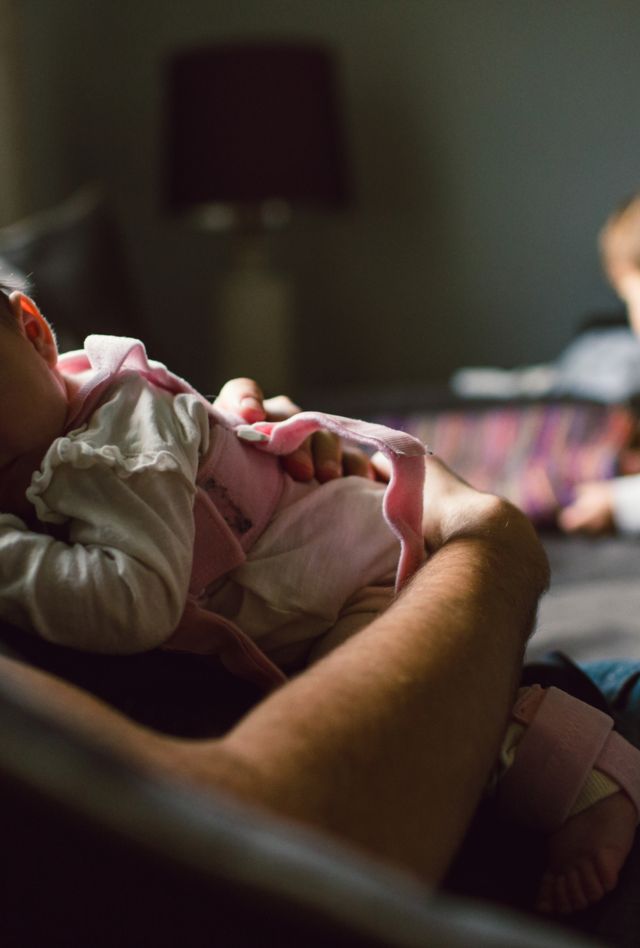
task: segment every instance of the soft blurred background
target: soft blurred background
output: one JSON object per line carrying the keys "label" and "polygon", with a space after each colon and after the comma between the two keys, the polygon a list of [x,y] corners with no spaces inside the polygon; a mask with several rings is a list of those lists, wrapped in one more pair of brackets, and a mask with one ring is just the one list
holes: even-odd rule
{"label": "soft blurred background", "polygon": [[[312,40],[334,51],[352,199],[344,208],[295,209],[290,223],[271,235],[273,265],[289,274],[296,294],[292,335],[298,374],[292,383],[297,396],[326,387],[370,387],[443,380],[462,365],[515,366],[554,359],[587,314],[617,305],[599,270],[595,235],[611,207],[640,183],[640,8],[634,0],[337,0],[184,0],[180,3],[163,0],[0,0],[0,211],[3,224],[56,206],[88,182],[102,182],[124,243],[140,324],[150,351],[209,392],[226,377],[216,345],[216,285],[229,265],[230,235],[200,230],[168,213],[166,203],[166,65],[173,54],[186,49],[227,41]],[[92,300],[86,299],[86,322],[90,331]]]}

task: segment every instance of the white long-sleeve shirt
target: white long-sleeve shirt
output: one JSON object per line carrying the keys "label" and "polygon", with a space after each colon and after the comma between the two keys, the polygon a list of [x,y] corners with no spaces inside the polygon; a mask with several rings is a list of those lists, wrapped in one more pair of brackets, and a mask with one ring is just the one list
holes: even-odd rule
{"label": "white long-sleeve shirt", "polygon": [[630,475],[612,479],[611,484],[613,495],[613,514],[615,526],[623,533],[632,534],[640,534],[640,475]]}
{"label": "white long-sleeve shirt", "polygon": [[191,394],[170,395],[135,374],[128,374],[113,384],[108,398],[84,426],[54,441],[26,492],[42,522],[59,525],[55,536],[31,531],[18,517],[0,513],[0,617],[56,643],[106,653],[131,653],[157,646],[167,639],[179,621],[187,594],[192,559],[194,528],[192,509],[198,461],[209,444],[210,432],[206,408]]}

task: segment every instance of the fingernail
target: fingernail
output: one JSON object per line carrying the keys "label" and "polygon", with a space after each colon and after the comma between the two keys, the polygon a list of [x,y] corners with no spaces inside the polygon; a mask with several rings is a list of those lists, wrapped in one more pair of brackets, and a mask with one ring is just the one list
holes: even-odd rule
{"label": "fingernail", "polygon": [[241,439],[249,442],[264,443],[269,441],[269,437],[266,433],[261,432],[247,424],[236,427],[236,436]]}
{"label": "fingernail", "polygon": [[240,408],[242,416],[249,422],[264,420],[265,414],[261,404],[257,399],[251,396],[244,396],[240,402]]}

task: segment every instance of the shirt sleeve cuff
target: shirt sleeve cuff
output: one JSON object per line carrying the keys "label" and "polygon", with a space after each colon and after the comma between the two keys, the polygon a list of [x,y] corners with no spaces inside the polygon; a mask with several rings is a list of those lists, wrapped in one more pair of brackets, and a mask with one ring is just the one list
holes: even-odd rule
{"label": "shirt sleeve cuff", "polygon": [[632,475],[613,479],[611,483],[613,502],[613,516],[616,527],[621,533],[640,534],[640,475]]}

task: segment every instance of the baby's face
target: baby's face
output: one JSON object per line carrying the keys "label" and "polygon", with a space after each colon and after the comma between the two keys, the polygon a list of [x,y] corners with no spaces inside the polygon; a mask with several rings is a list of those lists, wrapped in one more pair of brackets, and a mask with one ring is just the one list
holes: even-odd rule
{"label": "baby's face", "polygon": [[67,392],[62,378],[43,356],[21,328],[12,329],[0,322],[0,511],[28,517],[33,509],[23,496],[32,475],[53,440],[63,433],[67,409]]}

